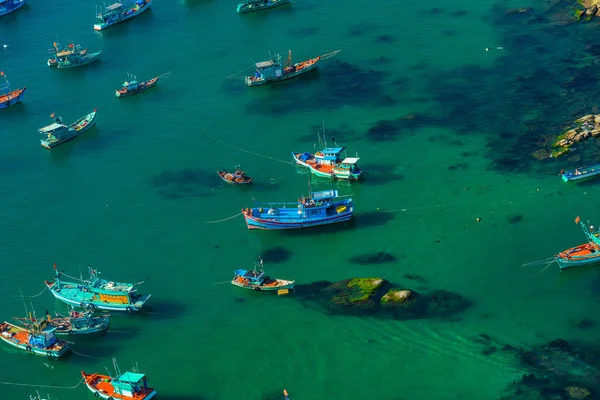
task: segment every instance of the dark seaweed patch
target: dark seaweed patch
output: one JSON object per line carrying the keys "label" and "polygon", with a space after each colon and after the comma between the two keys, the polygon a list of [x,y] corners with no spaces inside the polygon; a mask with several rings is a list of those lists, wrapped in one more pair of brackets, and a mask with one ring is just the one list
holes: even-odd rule
{"label": "dark seaweed patch", "polygon": [[441,35],[445,37],[452,37],[456,36],[456,33],[453,31],[449,30],[445,30],[441,32]]}
{"label": "dark seaweed patch", "polygon": [[381,35],[376,38],[376,42],[378,43],[387,44],[393,44],[396,40],[393,36],[389,35]]}
{"label": "dark seaweed patch", "polygon": [[262,252],[261,256],[265,263],[271,264],[272,263],[281,263],[286,261],[290,259],[290,258],[293,253],[287,249],[280,246],[276,247],[270,248]]}
{"label": "dark seaweed patch", "polygon": [[315,34],[318,33],[319,29],[318,27],[307,27],[303,28],[291,30],[290,29],[290,34],[293,36],[299,36],[301,37],[306,36],[310,36]]}
{"label": "dark seaweed patch", "polygon": [[206,189],[218,184],[219,179],[216,173],[212,174],[202,170],[196,169],[183,169],[176,171],[165,171],[157,175],[150,180],[150,183],[156,188],[159,195],[164,198],[171,199],[176,199],[190,197],[203,197],[212,195],[212,192]]}
{"label": "dark seaweed patch", "polygon": [[350,258],[349,262],[356,264],[365,265],[381,264],[386,263],[395,262],[397,259],[393,254],[385,252],[378,252],[376,253],[369,253],[357,255]]}
{"label": "dark seaweed patch", "polygon": [[448,166],[448,170],[463,170],[468,168],[468,164],[464,163],[457,163],[459,164],[455,164]]}
{"label": "dark seaweed patch", "polygon": [[366,32],[371,31],[376,29],[377,27],[376,25],[365,22],[360,23],[352,25],[349,29],[349,36],[361,36],[365,34]]}
{"label": "dark seaweed patch", "polygon": [[410,114],[394,120],[381,120],[377,122],[367,130],[366,135],[369,140],[377,142],[382,142],[396,140],[402,133],[412,133],[416,130],[426,126],[434,126],[443,123],[442,119],[430,116],[426,116],[417,114]]}
{"label": "dark seaweed patch", "polygon": [[522,221],[523,220],[523,216],[520,214],[516,214],[507,217],[508,222],[514,224]]}
{"label": "dark seaweed patch", "polygon": [[595,321],[585,317],[580,319],[579,320],[571,321],[571,326],[581,330],[587,330],[595,328],[597,324],[596,323]]}
{"label": "dark seaweed patch", "polygon": [[460,17],[465,16],[469,13],[465,10],[460,10],[451,13],[449,14],[453,17]]}

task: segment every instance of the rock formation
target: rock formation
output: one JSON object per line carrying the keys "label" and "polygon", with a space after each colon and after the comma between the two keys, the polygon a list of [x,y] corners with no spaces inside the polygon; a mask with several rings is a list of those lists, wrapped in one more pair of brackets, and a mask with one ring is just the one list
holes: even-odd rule
{"label": "rock formation", "polygon": [[558,157],[569,151],[571,146],[574,144],[592,137],[596,137],[600,136],[600,114],[593,115],[591,114],[578,119],[573,122],[571,129],[562,134],[557,137],[552,146],[551,157]]}

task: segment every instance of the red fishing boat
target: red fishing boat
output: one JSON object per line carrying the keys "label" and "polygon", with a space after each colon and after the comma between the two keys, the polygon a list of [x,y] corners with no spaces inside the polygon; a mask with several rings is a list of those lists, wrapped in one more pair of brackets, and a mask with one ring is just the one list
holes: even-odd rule
{"label": "red fishing boat", "polygon": [[10,84],[4,72],[0,71],[0,77],[3,77],[5,81],[3,84],[0,84],[0,109],[6,108],[10,106],[20,102],[24,94],[26,87],[20,89],[12,90],[12,92],[10,88]]}

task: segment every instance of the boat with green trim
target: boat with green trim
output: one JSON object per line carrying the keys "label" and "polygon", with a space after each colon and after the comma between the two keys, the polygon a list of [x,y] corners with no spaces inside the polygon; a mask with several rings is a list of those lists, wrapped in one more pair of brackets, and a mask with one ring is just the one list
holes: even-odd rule
{"label": "boat with green trim", "polygon": [[[94,312],[90,310],[79,312],[71,308],[67,317],[57,313],[53,318],[46,310],[46,322],[50,325],[56,328],[56,335],[76,335],[98,333],[107,331],[110,323],[109,314],[94,316]],[[28,327],[33,327],[35,321],[28,318],[14,318]]]}
{"label": "boat with green trim", "polygon": [[48,67],[57,67],[62,69],[78,67],[89,64],[99,59],[102,50],[94,53],[88,53],[87,49],[82,50],[80,45],[75,45],[71,42],[66,49],[60,49],[58,43],[54,41],[54,51],[55,57],[47,61]]}
{"label": "boat with green trim", "polygon": [[125,400],[129,399],[136,400],[149,400],[156,397],[157,393],[155,389],[148,387],[147,383],[148,379],[146,375],[137,371],[137,368],[131,372],[121,373],[115,359],[113,359],[113,364],[116,374],[114,377],[109,375],[104,375],[96,373],[87,373],[81,371],[82,376],[86,385],[91,392],[97,397],[108,400]]}
{"label": "boat with green trim", "polygon": [[[102,310],[131,312],[140,310],[152,295],[140,295],[135,287],[142,282],[134,284],[110,281],[99,278],[99,272],[89,267],[90,278],[86,280],[80,279],[70,276],[58,271],[54,265],[55,273],[55,277],[53,281],[44,281],[47,287],[55,298],[63,302],[72,306],[91,310],[95,309]],[[65,281],[61,281],[62,274],[63,275],[77,282]]]}
{"label": "boat with green trim", "polygon": [[357,166],[359,159],[358,157],[345,157],[346,147],[327,147],[327,143],[324,134],[323,139],[318,135],[319,146],[323,149],[313,154],[308,152],[300,153],[296,153],[292,152],[293,159],[296,164],[308,168],[315,176],[324,177],[332,179],[340,179],[353,181],[358,180],[364,171]]}
{"label": "boat with green trim", "polygon": [[94,25],[94,30],[99,31],[106,29],[112,26],[126,21],[137,16],[151,8],[152,4],[152,0],[125,0],[110,5],[106,7],[100,12],[96,11],[96,17],[100,22]]}
{"label": "boat with green trim", "polygon": [[37,355],[46,356],[52,358],[59,358],[70,350],[70,343],[56,338],[55,334],[56,328],[48,324],[46,320],[36,321],[35,316],[30,315],[29,319],[33,321],[33,325],[28,328],[22,327],[5,322],[0,323],[0,339],[12,346],[30,353]]}
{"label": "boat with green trim", "polygon": [[595,164],[593,165],[576,168],[577,169],[566,171],[562,169],[560,173],[563,181],[567,183],[570,182],[579,182],[586,181],[600,175],[600,164]]}
{"label": "boat with green trim", "polygon": [[237,13],[247,13],[251,12],[264,10],[291,3],[291,0],[248,0],[243,3],[237,5]]}
{"label": "boat with green trim", "polygon": [[579,245],[565,250],[556,255],[555,258],[560,268],[563,269],[580,266],[585,266],[600,263],[600,232],[595,232],[594,226],[588,223],[587,225],[580,220],[580,217],[577,217],[574,222],[580,224],[585,235],[588,241],[586,244]]}
{"label": "boat with green trim", "polygon": [[50,149],[74,139],[87,131],[94,126],[96,117],[97,110],[95,109],[93,112],[81,118],[73,123],[68,127],[62,123],[62,117],[55,117],[54,113],[51,114],[51,118],[55,118],[53,123],[44,127],[39,129],[39,133],[45,136],[45,138],[41,139],[41,146],[45,148]]}
{"label": "boat with green trim", "polygon": [[142,92],[155,86],[160,77],[156,77],[146,81],[142,82],[138,82],[136,76],[129,74],[129,79],[122,84],[122,88],[116,90],[116,97],[124,97],[137,94]]}
{"label": "boat with green trim", "polygon": [[284,279],[271,278],[265,275],[263,263],[263,259],[259,259],[259,261],[255,263],[254,269],[250,271],[250,270],[239,269],[234,271],[234,277],[231,283],[235,286],[256,291],[275,291],[285,289],[293,289],[295,281],[283,280]]}

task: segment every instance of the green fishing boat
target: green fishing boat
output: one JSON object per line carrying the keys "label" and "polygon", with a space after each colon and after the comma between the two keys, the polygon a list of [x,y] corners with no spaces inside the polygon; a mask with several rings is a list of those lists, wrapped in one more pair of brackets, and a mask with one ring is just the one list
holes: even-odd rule
{"label": "green fishing boat", "polygon": [[75,45],[71,42],[66,49],[60,49],[58,43],[54,41],[54,50],[50,50],[55,54],[55,57],[47,61],[48,66],[53,67],[57,67],[61,69],[78,67],[89,64],[99,59],[102,50],[94,53],[88,53],[87,49],[82,50],[80,45]]}
{"label": "green fishing boat", "polygon": [[55,113],[51,114],[51,118],[55,118],[53,123],[40,129],[38,132],[46,137],[41,140],[41,146],[45,148],[50,149],[74,139],[88,130],[95,125],[96,113],[96,108],[93,112],[79,119],[69,126],[63,125],[61,117],[55,117]]}

